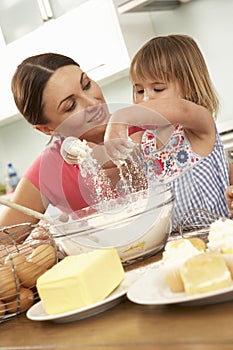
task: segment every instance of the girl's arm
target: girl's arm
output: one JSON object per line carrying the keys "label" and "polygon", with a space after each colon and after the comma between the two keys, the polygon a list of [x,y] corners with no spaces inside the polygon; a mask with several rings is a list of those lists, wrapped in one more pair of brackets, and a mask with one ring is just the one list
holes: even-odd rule
{"label": "girl's arm", "polygon": [[178,98],[161,98],[152,100],[128,107],[124,108],[113,113],[107,126],[105,134],[105,144],[108,151],[111,156],[126,152],[130,145],[127,141],[128,139],[128,127],[131,125],[135,125],[147,129],[153,129],[158,128],[157,134],[164,145],[173,131],[175,125],[180,124],[183,126],[190,140],[206,140],[208,135],[209,149],[211,149],[215,140],[215,132],[214,121],[209,111],[205,108],[187,100]]}
{"label": "girl's arm", "polygon": [[204,107],[184,99],[176,98],[161,98],[152,100],[118,110],[112,114],[112,115],[107,126],[107,136],[110,132],[114,135],[122,137],[126,137],[126,128],[131,125],[135,125],[147,129],[152,129],[161,126],[174,125],[181,124],[186,129],[199,134],[208,134],[211,128],[210,123],[213,127],[214,122],[210,112]]}
{"label": "girl's arm", "polygon": [[180,124],[187,130],[192,130],[192,132],[205,135],[208,134],[211,128],[209,124],[214,125],[214,121],[212,116],[210,112],[206,108],[195,103],[184,99],[178,98],[159,98],[161,99],[148,100],[150,101],[140,103],[140,105],[153,111],[157,112],[157,115],[151,114],[152,121],[158,118],[163,119],[163,122],[168,121],[166,122],[175,125]]}

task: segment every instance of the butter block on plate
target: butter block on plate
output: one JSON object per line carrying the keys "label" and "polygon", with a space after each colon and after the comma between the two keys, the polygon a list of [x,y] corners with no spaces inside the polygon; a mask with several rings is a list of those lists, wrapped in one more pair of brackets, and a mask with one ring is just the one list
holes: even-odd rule
{"label": "butter block on plate", "polygon": [[120,284],[124,277],[124,270],[116,248],[107,248],[105,249],[100,249],[78,255],[66,257],[38,278],[37,283],[37,290],[45,310],[49,315],[53,315],[67,312],[84,307],[88,306],[104,299]]}
{"label": "butter block on plate", "polygon": [[232,283],[230,271],[228,269],[223,257],[219,254],[215,254],[210,252],[205,252],[194,256],[185,261],[185,262],[180,268],[180,273],[184,284],[184,288],[187,295],[192,295],[200,293],[204,293],[213,291],[232,286]]}

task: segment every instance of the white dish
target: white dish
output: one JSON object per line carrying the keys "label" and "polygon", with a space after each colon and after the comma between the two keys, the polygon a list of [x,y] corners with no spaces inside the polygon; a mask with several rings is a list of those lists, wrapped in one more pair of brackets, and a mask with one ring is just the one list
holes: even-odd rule
{"label": "white dish", "polygon": [[140,275],[139,275],[142,271],[133,270],[125,273],[125,278],[118,287],[118,288],[113,291],[106,299],[83,308],[78,309],[68,312],[60,314],[54,315],[48,315],[45,311],[43,305],[41,301],[35,304],[27,311],[26,315],[30,320],[39,321],[53,321],[57,323],[64,323],[83,319],[97,314],[107,310],[118,304],[122,299],[131,285],[135,282]]}
{"label": "white dish", "polygon": [[217,303],[221,302],[225,302],[233,299],[233,284],[231,287],[222,289],[216,291],[188,296],[184,293],[174,293],[170,291],[170,289],[165,280],[164,273],[160,267],[160,263],[157,263],[153,268],[148,271],[135,282],[129,289],[127,293],[128,299],[133,302],[138,304],[149,305],[161,305],[174,304],[197,305],[203,305]]}

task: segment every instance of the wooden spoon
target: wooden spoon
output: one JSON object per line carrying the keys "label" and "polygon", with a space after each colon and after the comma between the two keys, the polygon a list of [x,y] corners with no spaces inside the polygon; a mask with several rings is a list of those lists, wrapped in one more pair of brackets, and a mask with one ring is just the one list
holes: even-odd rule
{"label": "wooden spoon", "polygon": [[41,213],[33,210],[31,209],[15,203],[7,199],[3,198],[0,197],[0,204],[7,206],[13,209],[15,209],[27,215],[39,220],[43,220],[51,224],[54,224],[54,220],[53,220],[44,214]]}
{"label": "wooden spoon", "polygon": [[[43,220],[50,224],[54,225],[57,223],[57,220],[52,219],[44,214],[38,212],[31,209],[15,203],[9,200],[0,197],[0,204],[7,206],[13,209],[15,209],[27,215],[37,219],[39,220]],[[88,236],[89,239],[96,242],[96,238],[89,234],[87,231],[87,234],[81,226],[79,230],[78,228],[76,231],[76,235],[78,232],[80,236]],[[58,223],[59,221],[61,224],[61,220],[58,219]],[[88,227],[85,228],[88,229]],[[65,232],[64,235],[65,237]]]}

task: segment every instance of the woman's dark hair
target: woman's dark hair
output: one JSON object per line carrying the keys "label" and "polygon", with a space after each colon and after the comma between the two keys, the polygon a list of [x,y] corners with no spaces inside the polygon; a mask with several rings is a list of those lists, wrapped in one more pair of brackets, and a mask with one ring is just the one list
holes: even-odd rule
{"label": "woman's dark hair", "polygon": [[49,120],[44,114],[42,101],[43,91],[50,77],[58,68],[69,65],[75,65],[79,67],[79,64],[69,57],[55,53],[45,53],[26,58],[17,68],[12,79],[11,86],[15,103],[19,111],[29,123],[33,125],[40,124],[46,124]]}

